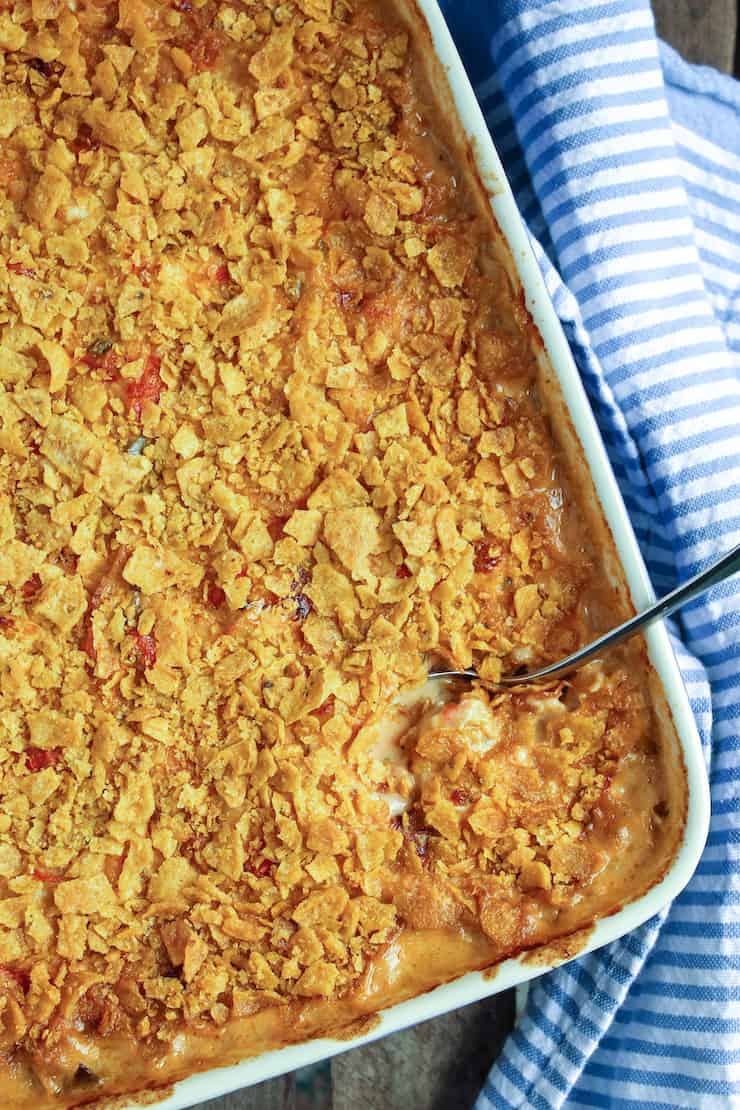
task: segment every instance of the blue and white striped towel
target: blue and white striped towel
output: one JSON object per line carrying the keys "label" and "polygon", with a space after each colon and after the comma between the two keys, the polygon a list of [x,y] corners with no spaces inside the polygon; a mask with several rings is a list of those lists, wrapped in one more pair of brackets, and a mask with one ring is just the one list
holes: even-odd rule
{"label": "blue and white striped towel", "polygon": [[[591,398],[656,589],[661,593],[740,540],[740,94],[734,81],[686,63],[657,41],[648,0],[448,0],[445,10],[536,244],[541,265]],[[557,1107],[651,1108],[740,1106],[740,581],[735,579],[692,606],[673,625],[674,643],[700,728],[711,775],[713,816],[708,845],[695,877],[671,908],[626,938],[540,979],[531,990],[526,1011],[490,1075],[475,1110],[506,1106],[548,1110]]]}

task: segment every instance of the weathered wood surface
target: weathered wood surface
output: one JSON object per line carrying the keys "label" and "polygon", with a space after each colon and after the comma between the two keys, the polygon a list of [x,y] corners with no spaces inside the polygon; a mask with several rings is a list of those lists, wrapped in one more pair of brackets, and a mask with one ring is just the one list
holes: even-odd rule
{"label": "weathered wood surface", "polygon": [[[196,1110],[298,1110],[296,1103],[296,1087],[295,1076],[292,1074],[287,1076],[268,1081],[257,1086],[200,1104]],[[318,1110],[325,1110],[325,1107],[320,1104]]]}
{"label": "weathered wood surface", "polygon": [[[467,1110],[513,1021],[513,991],[498,996],[347,1053],[316,1071],[283,1077],[231,1095],[202,1104],[196,1110],[410,1110]],[[652,0],[659,34],[690,61],[710,65],[728,73],[733,71],[738,21],[737,0]]]}
{"label": "weathered wood surface", "polygon": [[738,16],[737,0],[652,0],[658,33],[681,53],[688,61],[712,66],[725,72],[733,72],[735,57]]}
{"label": "weathered wood surface", "polygon": [[505,993],[396,1034],[338,1058],[332,1062],[332,1110],[467,1110],[471,1105],[499,1048],[509,1031],[513,1020],[513,991]]}

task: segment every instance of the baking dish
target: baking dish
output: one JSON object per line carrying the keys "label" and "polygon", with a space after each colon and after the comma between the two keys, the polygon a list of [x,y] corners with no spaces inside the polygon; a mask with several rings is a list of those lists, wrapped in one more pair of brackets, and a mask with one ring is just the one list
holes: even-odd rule
{"label": "baking dish", "polygon": [[[528,237],[472,89],[435,0],[401,0],[396,5],[413,28],[417,47],[441,110],[450,119],[455,145],[467,158],[509,249],[505,262],[512,278],[520,287],[542,344],[537,350],[541,373],[555,427],[586,491],[591,484],[595,493],[590,522],[603,541],[607,571],[615,584],[637,609],[652,601],[652,590],[636,541],[574,363],[529,244]],[[187,1107],[325,1058],[524,982],[578,954],[600,947],[641,924],[679,893],[691,876],[703,848],[709,820],[708,788],[701,746],[681,678],[664,626],[653,627],[646,636],[654,699],[665,742],[672,751],[678,774],[685,767],[688,804],[682,843],[667,873],[646,894],[601,921],[584,937],[540,951],[535,961],[527,955],[505,961],[492,973],[472,973],[387,1009],[364,1025],[364,1031],[338,1039],[322,1038],[270,1052],[233,1066],[213,1069],[179,1082],[158,1104],[165,1110]]]}

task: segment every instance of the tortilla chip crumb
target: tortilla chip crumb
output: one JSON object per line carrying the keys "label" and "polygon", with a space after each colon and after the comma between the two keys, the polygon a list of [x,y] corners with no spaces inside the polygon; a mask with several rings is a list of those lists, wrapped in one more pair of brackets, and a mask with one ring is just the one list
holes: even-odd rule
{"label": "tortilla chip crumb", "polygon": [[183,1031],[212,1038],[230,1021],[282,1006],[292,1022],[319,999],[339,1009],[365,986],[404,929],[489,937],[491,960],[544,939],[604,873],[634,790],[621,786],[626,767],[640,766],[642,841],[662,822],[659,763],[637,654],[575,677],[572,686],[488,694],[476,689],[399,710],[397,700],[423,684],[429,666],[476,667],[486,681],[566,655],[587,638],[596,563],[537,389],[529,317],[490,246],[492,227],[472,209],[422,107],[408,31],[374,0],[358,4],[123,0],[117,5],[32,0],[0,10],[0,471],[0,781],[0,1003],[3,1057],[27,1090],[63,1090],[62,1101],[108,1097],[85,1070],[112,1045],[130,1043],[162,1083]]}

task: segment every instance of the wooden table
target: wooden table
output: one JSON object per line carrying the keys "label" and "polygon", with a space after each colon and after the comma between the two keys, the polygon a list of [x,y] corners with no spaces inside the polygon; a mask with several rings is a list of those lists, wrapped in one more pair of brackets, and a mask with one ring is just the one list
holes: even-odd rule
{"label": "wooden table", "polygon": [[[471,1105],[487,1071],[512,1025],[514,1010],[513,992],[507,992],[340,1056],[318,1068],[304,1070],[200,1105],[196,1110],[464,1110]],[[736,38],[738,19],[738,0],[652,0],[659,34],[690,61],[711,65],[723,71],[737,73]]]}

